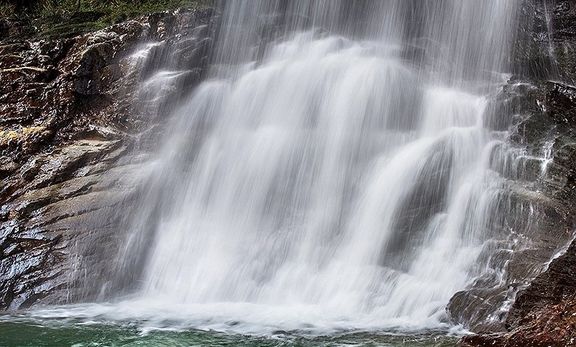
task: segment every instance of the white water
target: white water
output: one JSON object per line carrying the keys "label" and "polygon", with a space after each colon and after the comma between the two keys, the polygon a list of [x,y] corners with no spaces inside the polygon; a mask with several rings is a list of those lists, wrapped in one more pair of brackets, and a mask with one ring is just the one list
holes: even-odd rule
{"label": "white water", "polygon": [[[484,126],[489,95],[502,83],[515,13],[515,0],[394,1],[360,1],[351,7],[348,1],[292,1],[282,9],[282,2],[227,1],[212,76],[178,107],[158,155],[146,174],[149,191],[134,218],[133,232],[126,245],[120,268],[129,269],[132,257],[150,247],[140,288],[135,300],[93,310],[122,319],[182,320],[201,328],[241,325],[244,332],[256,332],[264,329],[419,329],[445,326],[445,307],[452,295],[483,273],[474,266],[488,236],[489,223],[505,181],[489,168],[492,152],[506,135],[491,131]],[[288,28],[274,42],[258,47],[257,26],[279,12],[287,16]],[[152,215],[155,224],[146,226]]]}

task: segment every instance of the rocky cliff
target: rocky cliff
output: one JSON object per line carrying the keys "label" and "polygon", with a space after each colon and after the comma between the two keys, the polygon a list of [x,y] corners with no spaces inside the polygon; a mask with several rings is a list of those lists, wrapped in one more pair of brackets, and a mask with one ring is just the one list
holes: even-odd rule
{"label": "rocky cliff", "polygon": [[[517,111],[525,116],[518,123],[513,139],[515,143],[527,149],[530,154],[548,156],[545,174],[535,181],[539,199],[548,199],[555,207],[542,217],[553,222],[539,226],[539,234],[544,241],[540,246],[532,245],[528,251],[535,255],[541,254],[542,250],[566,240],[568,246],[558,249],[550,262],[536,271],[536,277],[529,281],[512,281],[507,284],[517,286],[504,314],[499,334],[486,327],[472,324],[472,329],[485,334],[468,336],[462,340],[462,346],[502,346],[509,347],[532,346],[576,346],[576,244],[573,240],[576,223],[576,7],[576,1],[544,1],[525,1],[523,5],[523,18],[532,18],[520,27],[519,42],[515,54],[516,73],[511,82],[515,86],[521,85],[523,90],[516,89],[513,104]],[[548,154],[539,152],[538,148],[548,148]],[[549,143],[548,147],[541,145]]]}
{"label": "rocky cliff", "polygon": [[[134,150],[135,146],[142,147],[152,127],[162,121],[163,109],[148,109],[144,103],[150,96],[140,82],[164,68],[181,69],[183,73],[178,83],[193,84],[201,78],[211,43],[211,10],[182,10],[174,13],[160,13],[127,21],[96,32],[69,38],[25,41],[6,39],[0,43],[0,187],[0,309],[20,309],[39,302],[53,303],[71,301],[80,297],[88,299],[100,294],[96,288],[102,288],[101,278],[106,278],[106,254],[113,252],[122,234],[121,225],[122,215],[116,211],[136,194],[132,171],[139,170],[139,151]],[[182,89],[173,85],[160,96],[168,101]]]}

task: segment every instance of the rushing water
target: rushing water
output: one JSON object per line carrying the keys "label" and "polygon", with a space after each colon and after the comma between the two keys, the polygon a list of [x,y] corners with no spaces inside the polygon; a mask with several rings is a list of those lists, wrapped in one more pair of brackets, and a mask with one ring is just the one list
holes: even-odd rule
{"label": "rushing water", "polygon": [[[130,226],[130,234],[117,262],[120,277],[140,283],[132,297],[115,304],[64,309],[67,316],[153,322],[152,326],[206,329],[256,335],[285,331],[303,331],[318,334],[353,331],[448,329],[445,308],[451,296],[491,269],[480,265],[493,223],[504,211],[498,202],[507,183],[492,167],[505,166],[494,153],[501,148],[507,133],[490,129],[491,111],[487,103],[504,81],[516,12],[515,0],[487,0],[283,1],[231,0],[223,2],[223,16],[209,78],[177,106],[157,156],[142,177],[147,189]],[[401,344],[400,337],[380,337],[360,334],[291,341],[298,345],[349,345],[434,346],[434,340],[420,341],[413,335],[409,344]],[[240,345],[284,345],[289,340],[233,342],[236,337],[190,331],[178,333],[157,332],[147,337],[155,341],[208,339]],[[115,327],[103,339],[103,344],[134,345],[143,338],[128,328]],[[71,325],[61,333],[67,336],[84,335]],[[11,325],[0,327],[9,332]]]}
{"label": "rushing water", "polygon": [[[513,0],[403,1],[291,1],[225,1],[223,20],[211,76],[179,107],[157,160],[149,166],[149,195],[143,200],[127,250],[119,260],[124,266],[143,253],[142,247],[151,243],[136,307],[183,317],[200,315],[219,320],[245,321],[256,326],[285,325],[288,330],[306,326],[353,328],[401,327],[407,329],[435,328],[445,325],[445,306],[452,295],[481,273],[474,265],[487,239],[488,222],[495,211],[503,181],[490,168],[493,149],[504,139],[502,134],[485,128],[487,97],[503,82],[502,71],[509,44],[515,6]],[[272,26],[276,22],[276,38],[267,42],[255,33]],[[153,214],[155,225],[143,229],[142,221],[149,221]]]}
{"label": "rushing water", "polygon": [[[452,295],[483,272],[474,265],[489,237],[488,231],[504,182],[492,169],[493,152],[505,136],[486,127],[488,97],[504,80],[502,75],[514,19],[515,1],[404,1],[226,1],[212,74],[177,110],[157,160],[149,167],[149,195],[144,198],[125,253],[119,259],[125,270],[143,251],[143,245],[154,244],[149,251],[136,306],[144,311],[163,312],[182,318],[192,316],[246,322],[255,326],[359,328],[398,327],[413,329],[445,327],[445,306]],[[275,30],[274,39],[265,40],[255,34],[263,30]],[[154,215],[154,226],[143,227]]]}

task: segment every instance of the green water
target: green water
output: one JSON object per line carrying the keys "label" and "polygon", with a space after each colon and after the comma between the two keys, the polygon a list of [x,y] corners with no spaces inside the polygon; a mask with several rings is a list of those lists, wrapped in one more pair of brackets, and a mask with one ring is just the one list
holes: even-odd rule
{"label": "green water", "polygon": [[301,347],[314,346],[370,346],[407,347],[451,347],[456,346],[457,338],[432,333],[406,336],[381,333],[347,333],[328,336],[304,337],[297,334],[283,334],[265,337],[247,336],[229,333],[191,330],[185,331],[156,331],[144,332],[139,328],[128,325],[89,324],[52,321],[26,321],[3,319],[0,323],[0,347],[95,347],[108,346],[112,347],[153,346],[169,347],[208,346],[273,347],[278,346],[297,346]]}

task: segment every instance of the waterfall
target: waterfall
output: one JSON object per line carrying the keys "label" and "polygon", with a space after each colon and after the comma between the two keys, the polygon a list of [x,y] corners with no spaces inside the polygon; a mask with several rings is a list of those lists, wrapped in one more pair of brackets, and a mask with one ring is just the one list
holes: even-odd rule
{"label": "waterfall", "polygon": [[516,17],[516,0],[339,0],[295,1],[229,0],[221,3],[222,17],[208,78],[177,106],[165,131],[156,157],[143,175],[148,190],[140,202],[118,267],[128,272],[135,264],[144,264],[135,299],[130,299],[131,310],[147,310],[156,316],[193,318],[212,328],[220,324],[267,325],[285,329],[395,327],[422,329],[445,325],[445,307],[452,295],[489,270],[476,265],[492,235],[491,224],[502,213],[500,199],[507,182],[494,168],[499,157],[492,154],[506,142],[506,132],[491,130],[489,118],[497,117],[487,105],[504,81]]}

